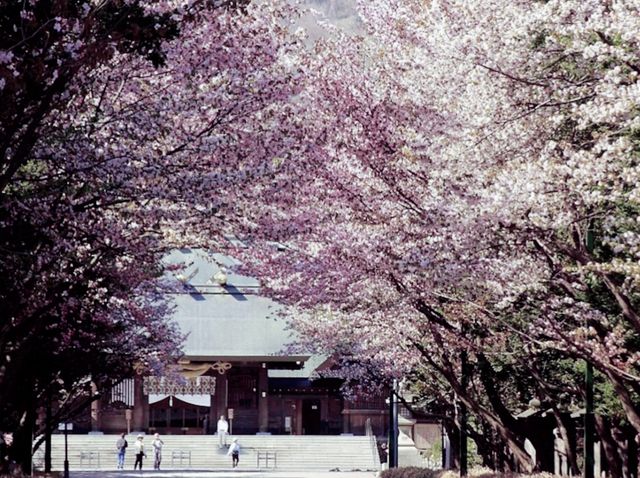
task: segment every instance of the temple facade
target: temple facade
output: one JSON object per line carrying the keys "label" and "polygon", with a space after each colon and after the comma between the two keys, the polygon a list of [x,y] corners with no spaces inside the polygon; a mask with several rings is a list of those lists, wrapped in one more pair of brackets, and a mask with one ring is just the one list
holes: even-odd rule
{"label": "temple facade", "polygon": [[377,435],[386,434],[388,416],[384,400],[349,402],[340,395],[340,380],[314,377],[314,373],[328,366],[327,358],[303,353],[289,353],[297,338],[279,314],[281,306],[259,294],[259,284],[256,279],[231,273],[235,259],[198,249],[180,249],[172,252],[166,259],[168,265],[181,266],[175,276],[182,285],[171,297],[175,306],[173,318],[187,336],[184,346],[184,356],[176,366],[176,372],[172,377],[138,376],[118,384],[92,405],[90,429],[94,432],[117,433],[124,431],[169,434],[214,434],[218,418],[223,415],[228,419],[232,434],[270,433],[275,434],[364,434],[367,420]]}

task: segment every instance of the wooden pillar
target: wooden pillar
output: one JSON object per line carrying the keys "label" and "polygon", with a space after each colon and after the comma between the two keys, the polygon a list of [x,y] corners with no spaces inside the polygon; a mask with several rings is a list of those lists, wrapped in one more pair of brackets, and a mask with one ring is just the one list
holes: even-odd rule
{"label": "wooden pillar", "polygon": [[207,418],[207,425],[205,430],[202,432],[206,434],[213,434],[216,430],[216,426],[218,417],[218,413],[216,401],[217,393],[217,389],[218,383],[223,379],[220,377],[216,377],[216,392],[210,395],[210,403],[209,412]]}
{"label": "wooden pillar", "polygon": [[149,409],[148,396],[143,393],[143,377],[137,374],[134,378],[134,404],[132,416],[132,425],[133,431],[139,432],[148,430],[149,418]]}
{"label": "wooden pillar", "polygon": [[348,400],[344,400],[344,407],[342,412],[343,418],[343,433],[350,433],[351,429],[350,424],[350,408]]}
{"label": "wooden pillar", "polygon": [[296,424],[296,434],[298,435],[302,435],[303,428],[302,417],[302,399],[296,399],[296,420],[295,418]]}
{"label": "wooden pillar", "polygon": [[228,373],[220,374],[216,377],[216,384],[214,400],[212,403],[212,409],[215,413],[212,417],[210,414],[210,427],[212,431],[215,431],[217,422],[220,416],[227,416],[228,401]]}
{"label": "wooden pillar", "polygon": [[268,417],[269,407],[268,378],[268,370],[265,362],[262,364],[258,371],[258,424],[260,432],[267,432],[268,428],[269,416]]}

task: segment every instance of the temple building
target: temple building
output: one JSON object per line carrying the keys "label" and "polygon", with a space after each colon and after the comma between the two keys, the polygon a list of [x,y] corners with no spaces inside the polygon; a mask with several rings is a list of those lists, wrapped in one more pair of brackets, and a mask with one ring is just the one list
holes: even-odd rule
{"label": "temple building", "polygon": [[162,434],[200,434],[215,433],[216,422],[221,415],[227,417],[233,434],[337,434],[346,433],[363,434],[367,418],[372,425],[375,434],[384,435],[387,425],[387,408],[382,399],[351,403],[341,396],[339,379],[313,378],[315,372],[329,366],[330,362],[324,357],[288,352],[297,339],[285,320],[277,315],[282,306],[259,294],[259,284],[256,279],[232,273],[235,259],[200,249],[180,249],[172,252],[165,260],[172,265],[184,265],[175,276],[182,284],[182,288],[172,296],[175,306],[172,317],[187,336],[183,347],[184,355],[177,365],[179,374],[186,378],[139,376],[116,385],[111,392],[92,404],[90,429],[94,432],[115,433],[130,431],[158,432]]}

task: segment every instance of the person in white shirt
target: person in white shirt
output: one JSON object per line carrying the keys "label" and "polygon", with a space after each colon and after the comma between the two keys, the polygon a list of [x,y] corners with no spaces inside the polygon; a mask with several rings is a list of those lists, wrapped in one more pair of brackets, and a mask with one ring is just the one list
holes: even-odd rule
{"label": "person in white shirt", "polygon": [[140,471],[142,468],[143,457],[146,456],[144,449],[144,444],[143,442],[144,436],[139,434],[135,443],[135,457],[134,470],[139,466]]}
{"label": "person in white shirt", "polygon": [[160,438],[158,433],[155,433],[154,438],[152,445],[154,453],[154,469],[159,470],[162,456],[162,453],[161,453],[164,442]]}
{"label": "person in white shirt", "polygon": [[234,438],[231,444],[227,453],[228,457],[230,454],[232,458],[232,467],[234,468],[238,466],[239,460],[240,445],[238,443],[238,439]]}
{"label": "person in white shirt", "polygon": [[229,425],[223,414],[217,422],[217,432],[219,439],[219,448],[226,446],[226,437],[229,430]]}

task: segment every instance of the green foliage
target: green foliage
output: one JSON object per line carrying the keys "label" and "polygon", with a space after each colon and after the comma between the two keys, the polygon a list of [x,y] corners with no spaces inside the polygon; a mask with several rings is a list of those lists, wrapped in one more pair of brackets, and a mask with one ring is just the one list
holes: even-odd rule
{"label": "green foliage", "polygon": [[[598,372],[594,373],[595,399],[594,401],[596,408],[595,410],[597,414],[603,415],[608,417],[614,421],[623,421],[627,418],[618,395],[611,383],[602,377]],[[639,403],[640,398],[632,391],[630,391],[635,403]]]}
{"label": "green foliage", "polygon": [[423,452],[423,456],[432,463],[438,463],[442,458],[443,452],[442,441],[437,441],[431,445],[428,449]]}
{"label": "green foliage", "polygon": [[549,34],[549,32],[545,30],[533,34],[533,38],[531,42],[531,48],[534,50],[539,50],[544,48],[546,44],[547,38]]}
{"label": "green foliage", "polygon": [[478,452],[478,447],[476,443],[473,439],[467,437],[467,456],[468,466],[471,467],[482,466],[482,458]]}

